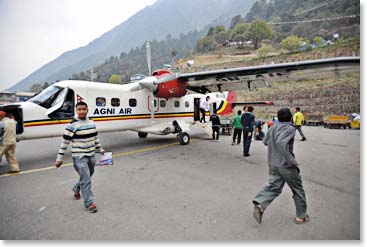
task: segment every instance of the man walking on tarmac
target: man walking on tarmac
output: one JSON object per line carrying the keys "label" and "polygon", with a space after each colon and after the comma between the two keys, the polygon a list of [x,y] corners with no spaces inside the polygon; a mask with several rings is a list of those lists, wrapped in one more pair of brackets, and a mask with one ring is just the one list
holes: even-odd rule
{"label": "man walking on tarmac", "polygon": [[0,162],[4,154],[10,167],[11,168],[10,173],[19,173],[20,171],[18,162],[15,157],[16,139],[16,121],[13,119],[6,117],[6,112],[2,111],[0,111]]}
{"label": "man walking on tarmac", "polygon": [[289,108],[283,108],[278,111],[278,117],[279,123],[271,127],[265,137],[264,143],[268,148],[269,181],[269,185],[265,186],[256,196],[253,201],[254,206],[254,210],[253,214],[257,222],[260,224],[262,220],[262,216],[264,212],[274,199],[281,194],[284,184],[287,183],[293,194],[293,198],[296,209],[296,216],[293,221],[297,224],[301,224],[309,221],[309,217],[306,212],[307,208],[305,193],[302,184],[302,180],[300,174],[299,164],[297,162],[293,153],[293,146],[296,129],[291,122],[292,118],[292,115]]}
{"label": "man walking on tarmac", "polygon": [[219,116],[214,112],[210,117],[210,121],[212,122],[212,137],[213,141],[219,141],[219,135],[221,124]]}
{"label": "man walking on tarmac", "polygon": [[63,137],[63,141],[59,150],[55,164],[58,169],[63,163],[63,158],[65,151],[70,143],[71,141],[71,148],[74,168],[81,178],[79,180],[75,185],[73,189],[75,199],[80,200],[80,192],[81,190],[84,201],[84,205],[89,212],[94,213],[98,211],[93,201],[93,194],[91,190],[91,177],[93,174],[96,161],[95,156],[95,151],[102,153],[104,153],[97,135],[96,127],[93,121],[87,117],[88,111],[88,105],[84,102],[78,102],[76,105],[76,112],[78,117],[72,120],[66,128]]}
{"label": "man walking on tarmac", "polygon": [[306,141],[306,138],[303,133],[302,129],[302,125],[304,121],[304,117],[300,110],[300,107],[296,107],[296,112],[293,116],[293,122],[296,128],[299,132],[302,138],[301,141]]}
{"label": "man walking on tarmac", "polygon": [[249,151],[252,137],[253,129],[255,121],[255,117],[253,113],[252,113],[254,109],[252,106],[248,106],[247,109],[247,113],[246,111],[243,115],[242,113],[241,121],[243,128],[243,156],[246,157],[250,156]]}
{"label": "man walking on tarmac", "polygon": [[232,122],[232,126],[234,129],[232,145],[235,145],[237,138],[237,145],[239,145],[241,141],[241,136],[243,127],[241,123],[241,117],[242,111],[240,110],[238,110],[237,115],[233,120]]}

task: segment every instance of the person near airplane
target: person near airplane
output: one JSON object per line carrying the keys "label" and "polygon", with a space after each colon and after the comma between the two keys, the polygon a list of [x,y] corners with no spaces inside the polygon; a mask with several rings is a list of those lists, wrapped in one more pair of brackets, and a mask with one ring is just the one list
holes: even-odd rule
{"label": "person near airplane", "polygon": [[279,123],[270,128],[265,137],[264,143],[268,148],[269,181],[269,185],[263,187],[253,200],[254,208],[253,215],[256,221],[261,225],[263,213],[273,200],[280,195],[285,183],[291,188],[296,209],[296,216],[293,221],[297,224],[301,224],[309,221],[309,217],[307,213],[307,206],[305,192],[303,188],[300,173],[299,165],[295,158],[293,151],[294,140],[296,129],[292,122],[292,115],[289,108],[282,108],[277,112]]}
{"label": "person near airplane", "polygon": [[213,141],[219,141],[219,135],[221,124],[219,116],[214,112],[210,117],[210,121],[212,122],[212,132],[213,130],[212,135]]}
{"label": "person near airplane", "polygon": [[200,122],[202,122],[202,119],[204,123],[206,123],[206,118],[205,120],[206,113],[209,109],[209,104],[210,96],[207,96],[204,101],[204,98],[203,97],[200,101],[200,111],[202,115],[202,118],[201,117]]}
{"label": "person near airplane", "polygon": [[242,131],[243,127],[241,123],[241,119],[242,111],[240,110],[238,110],[237,115],[233,120],[232,122],[232,126],[234,129],[232,145],[235,145],[237,138],[237,145],[239,145],[241,141],[241,139]]}
{"label": "person near airplane", "polygon": [[250,156],[249,152],[250,148],[253,130],[254,129],[255,117],[253,113],[252,113],[254,109],[252,106],[248,106],[246,112],[242,114],[241,121],[243,128],[243,156],[246,157]]}
{"label": "person near airplane", "polygon": [[72,159],[73,157],[74,168],[80,177],[78,182],[73,186],[74,197],[77,201],[81,197],[80,192],[81,190],[84,201],[84,205],[88,210],[89,212],[93,213],[97,212],[97,208],[93,201],[93,194],[91,190],[91,178],[94,172],[94,168],[96,163],[95,152],[105,153],[97,135],[97,131],[94,122],[87,117],[88,111],[88,105],[84,102],[78,102],[76,105],[77,118],[74,118],[67,126],[64,132],[63,139],[55,164],[58,169],[62,164],[65,151],[71,142]]}
{"label": "person near airplane", "polygon": [[4,154],[6,158],[9,165],[11,169],[10,173],[19,173],[20,171],[18,162],[15,157],[16,139],[16,127],[17,123],[14,119],[6,117],[6,112],[2,111],[0,111],[0,162]]}

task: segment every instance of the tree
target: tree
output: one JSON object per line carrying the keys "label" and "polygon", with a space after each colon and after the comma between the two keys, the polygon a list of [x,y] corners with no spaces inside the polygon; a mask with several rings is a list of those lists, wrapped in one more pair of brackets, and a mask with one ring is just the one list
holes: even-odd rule
{"label": "tree", "polygon": [[263,45],[258,49],[257,49],[256,53],[258,57],[262,59],[263,62],[268,54],[269,53],[274,51],[274,48],[272,46],[268,45]]}
{"label": "tree", "polygon": [[121,84],[122,80],[122,76],[120,75],[114,74],[113,73],[110,77],[108,82],[112,84]]}
{"label": "tree", "polygon": [[227,32],[223,31],[221,32],[220,32],[214,35],[214,40],[215,40],[217,44],[224,44],[229,38],[229,34]]}
{"label": "tree", "polygon": [[198,38],[197,44],[195,49],[197,52],[204,53],[204,42],[205,38],[200,38],[199,40]]}
{"label": "tree", "polygon": [[217,34],[221,32],[226,32],[225,27],[223,25],[219,25],[215,27],[214,35],[215,34]]}
{"label": "tree", "polygon": [[213,39],[212,37],[203,37],[205,38],[200,38],[197,43],[196,50],[197,52],[204,53],[215,49],[216,45],[216,43]]}
{"label": "tree", "polygon": [[238,16],[233,17],[230,24],[229,30],[231,30],[238,24],[244,21],[243,20],[243,19],[241,15],[236,15]]}
{"label": "tree", "polygon": [[289,52],[293,52],[297,50],[299,47],[302,41],[302,38],[299,37],[294,35],[291,35],[281,41],[280,46],[280,47],[289,51]]}
{"label": "tree", "polygon": [[249,29],[249,28],[248,24],[243,23],[239,23],[230,31],[230,35],[231,39],[233,39],[239,34],[244,35]]}
{"label": "tree", "polygon": [[237,44],[238,49],[239,48],[243,48],[243,45],[245,40],[245,36],[243,34],[239,34],[235,36],[234,40]]}
{"label": "tree", "polygon": [[204,51],[206,52],[214,50],[216,47],[216,43],[213,38],[209,37],[205,37],[207,38],[204,38]]}
{"label": "tree", "polygon": [[265,39],[271,38],[272,32],[271,28],[262,20],[256,20],[252,22],[249,28],[249,30],[246,34],[246,38],[247,37],[252,40],[255,49],[257,49],[261,43],[262,40]]}
{"label": "tree", "polygon": [[217,25],[219,26],[211,27],[210,28],[207,34],[207,37],[211,36],[215,36],[217,34],[221,32],[225,32],[226,31],[224,26],[222,25]]}
{"label": "tree", "polygon": [[215,31],[215,28],[212,26],[211,26],[208,31],[207,36],[213,36]]}

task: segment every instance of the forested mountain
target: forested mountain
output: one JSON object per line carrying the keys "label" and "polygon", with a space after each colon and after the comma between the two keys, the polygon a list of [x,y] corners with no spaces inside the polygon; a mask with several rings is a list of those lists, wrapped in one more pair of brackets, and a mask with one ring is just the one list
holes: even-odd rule
{"label": "forested mountain", "polygon": [[[269,22],[275,23],[293,21],[303,21],[328,18],[340,16],[360,15],[360,0],[329,0],[325,1],[313,0],[260,0],[255,3],[242,21],[247,23],[259,18]],[[285,37],[291,35],[296,35],[310,40],[316,36],[327,37],[331,39],[333,34],[337,31],[343,38],[359,37],[360,33],[360,18],[354,18],[350,19],[346,18],[344,19],[306,23],[301,23],[277,25],[270,25],[276,34],[275,38],[279,41]]]}
{"label": "forested mountain", "polygon": [[[148,75],[148,70],[146,54],[146,43],[142,45],[132,49],[127,53],[123,52],[118,56],[112,56],[102,64],[93,68],[94,80],[100,82],[125,83],[130,82],[130,76],[137,74],[143,74]],[[178,38],[174,38],[170,35],[167,36],[165,40],[159,41],[154,40],[150,42],[152,62],[152,71],[162,68],[164,64],[170,64],[176,59],[191,55],[191,51],[194,50],[197,40],[207,32],[207,28],[200,32],[196,31],[185,34],[180,34]],[[91,80],[91,75],[90,70],[84,71],[77,74],[73,74],[71,79],[86,80]]]}
{"label": "forested mountain", "polygon": [[245,14],[256,0],[159,0],[151,6],[145,8],[121,24],[90,43],[86,46],[70,51],[66,52],[54,60],[39,69],[9,89],[12,91],[28,90],[32,84],[45,82],[46,81],[52,83],[58,80],[68,79],[72,74],[87,70],[103,62],[112,56],[118,56],[123,52],[127,52],[134,47],[142,45],[146,40],[162,40],[170,33],[174,39],[183,33],[201,29],[217,20],[230,20],[231,17],[238,14]]}

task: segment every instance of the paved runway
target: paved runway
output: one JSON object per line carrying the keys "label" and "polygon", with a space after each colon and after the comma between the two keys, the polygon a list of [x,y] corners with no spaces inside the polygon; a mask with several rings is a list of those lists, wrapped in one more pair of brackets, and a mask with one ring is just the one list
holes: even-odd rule
{"label": "paved runway", "polygon": [[[221,142],[213,142],[194,128],[191,145],[185,146],[178,145],[174,135],[160,137],[151,135],[146,139],[138,139],[136,133],[128,132],[99,134],[101,141],[105,149],[115,151],[114,166],[97,167],[92,182],[96,205],[100,210],[95,214],[90,214],[83,208],[82,201],[74,201],[71,188],[78,177],[72,166],[66,166],[59,170],[53,168],[54,162],[61,138],[25,141],[19,143],[16,154],[22,169],[25,173],[9,177],[5,172],[9,169],[4,161],[0,165],[0,225],[0,239],[101,239],[134,240],[249,240],[290,239],[360,239],[360,130],[331,130],[320,127],[305,127],[304,131],[309,140],[300,143],[298,132],[295,147],[295,154],[299,162],[307,198],[309,212],[311,221],[303,225],[296,225],[292,222],[295,212],[291,191],[286,185],[283,192],[265,212],[262,225],[258,225],[253,218],[251,200],[267,181],[266,148],[260,141],[253,141],[250,158],[242,158],[242,146],[231,146],[231,137],[221,136]],[[66,164],[71,162],[70,154],[66,159]]]}

